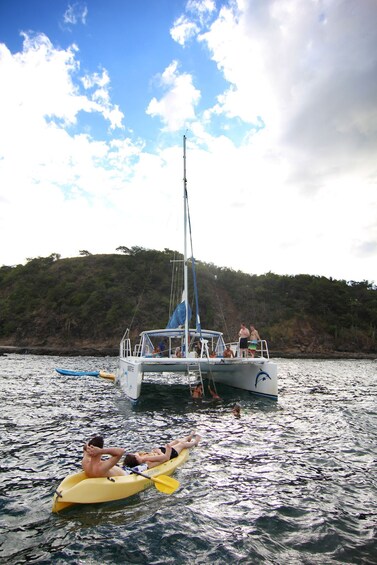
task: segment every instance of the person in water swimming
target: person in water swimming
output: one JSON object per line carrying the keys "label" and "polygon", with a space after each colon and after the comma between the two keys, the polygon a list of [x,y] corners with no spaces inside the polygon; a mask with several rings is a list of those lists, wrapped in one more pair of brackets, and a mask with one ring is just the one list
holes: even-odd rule
{"label": "person in water swimming", "polygon": [[193,398],[202,398],[203,396],[203,387],[201,383],[198,383],[192,391],[191,394]]}
{"label": "person in water swimming", "polygon": [[[128,474],[121,468],[117,464],[125,452],[125,449],[121,448],[104,448],[104,440],[102,436],[95,436],[86,443],[83,448],[84,452],[82,462],[82,467],[88,478],[110,477],[124,475]],[[102,455],[110,455],[110,458],[102,460]]]}
{"label": "person in water swimming", "polygon": [[193,433],[185,437],[174,440],[162,447],[156,448],[148,453],[143,453],[139,452],[133,453],[126,453],[123,463],[123,468],[132,468],[146,463],[147,468],[152,468],[166,461],[176,458],[183,449],[189,449],[199,444],[201,436],[195,433]]}
{"label": "person in water swimming", "polygon": [[212,389],[210,385],[208,385],[208,390],[214,400],[222,400],[220,396],[218,394],[216,390]]}
{"label": "person in water swimming", "polygon": [[240,418],[241,416],[241,407],[239,403],[236,403],[233,407],[232,411],[233,415],[237,418]]}

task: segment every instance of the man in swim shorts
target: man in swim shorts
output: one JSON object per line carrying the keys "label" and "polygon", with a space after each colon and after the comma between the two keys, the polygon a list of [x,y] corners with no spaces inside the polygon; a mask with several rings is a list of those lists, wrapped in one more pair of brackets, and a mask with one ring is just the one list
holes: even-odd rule
{"label": "man in swim shorts", "polygon": [[249,331],[243,322],[241,325],[239,332],[239,342],[240,356],[243,357],[247,357],[248,337],[249,339],[250,333]]}
{"label": "man in swim shorts", "polygon": [[[125,452],[125,449],[121,448],[104,448],[104,439],[100,436],[94,436],[83,448],[84,452],[82,462],[82,467],[88,478],[109,477],[118,476],[128,474],[121,468],[117,464]],[[110,455],[110,458],[102,460],[102,455]]]}
{"label": "man in swim shorts", "polygon": [[260,336],[258,332],[253,325],[250,325],[250,340],[248,344],[248,351],[250,356],[251,354],[251,357],[254,357],[256,352],[258,340],[260,341]]}
{"label": "man in swim shorts", "polygon": [[199,434],[193,433],[183,438],[174,440],[162,447],[156,448],[149,453],[127,453],[124,459],[123,467],[135,467],[139,465],[146,464],[149,469],[159,465],[164,462],[176,458],[183,449],[189,449],[197,445],[201,438]]}

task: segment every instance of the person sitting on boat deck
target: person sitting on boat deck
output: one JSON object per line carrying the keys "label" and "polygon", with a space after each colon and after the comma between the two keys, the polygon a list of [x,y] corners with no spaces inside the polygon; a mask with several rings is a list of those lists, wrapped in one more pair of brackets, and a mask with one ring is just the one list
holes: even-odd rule
{"label": "person sitting on boat deck", "polygon": [[192,391],[192,393],[191,394],[193,398],[202,398],[203,394],[203,388],[201,383],[198,383]]}
{"label": "person sitting on boat deck", "polygon": [[260,336],[258,332],[253,325],[250,325],[250,340],[248,344],[248,352],[250,356],[254,358],[256,352],[258,339],[260,342]]}
{"label": "person sitting on boat deck", "polygon": [[132,468],[146,463],[149,469],[157,466],[165,462],[175,458],[180,454],[183,449],[189,449],[197,445],[202,437],[198,434],[194,433],[182,438],[174,440],[162,447],[156,448],[148,453],[142,453],[138,452],[134,453],[126,453],[123,463],[123,467]]}
{"label": "person sitting on boat deck", "polygon": [[[120,467],[117,464],[125,452],[125,449],[121,448],[104,448],[104,440],[102,436],[96,436],[91,438],[88,443],[84,445],[84,452],[82,462],[82,467],[88,478],[110,477],[122,475],[126,474],[124,470]],[[110,455],[110,458],[103,460],[101,459],[102,455]]]}
{"label": "person sitting on boat deck", "polygon": [[200,358],[201,356],[202,345],[200,341],[197,341],[194,347],[196,355],[196,356]]}
{"label": "person sitting on boat deck", "polygon": [[177,358],[181,358],[182,356],[181,348],[180,347],[176,347],[175,351],[175,355]]}
{"label": "person sitting on boat deck", "polygon": [[152,354],[155,357],[159,357],[160,355],[160,350],[159,346],[155,346]]}
{"label": "person sitting on boat deck", "polygon": [[240,356],[243,357],[247,357],[248,339],[250,335],[250,333],[244,323],[241,323],[241,326],[239,332],[239,342]]}
{"label": "person sitting on boat deck", "polygon": [[226,345],[226,347],[224,351],[223,356],[225,358],[234,358],[234,354],[231,348],[230,349],[230,345]]}
{"label": "person sitting on boat deck", "polygon": [[164,339],[162,339],[159,344],[158,346],[160,351],[161,357],[163,357],[168,356],[167,345]]}
{"label": "person sitting on boat deck", "polygon": [[212,350],[209,355],[210,358],[216,358],[216,352]]}

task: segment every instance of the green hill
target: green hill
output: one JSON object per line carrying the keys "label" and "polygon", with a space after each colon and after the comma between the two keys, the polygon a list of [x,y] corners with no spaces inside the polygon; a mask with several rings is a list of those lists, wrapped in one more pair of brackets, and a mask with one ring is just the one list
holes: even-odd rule
{"label": "green hill", "polygon": [[[94,348],[116,352],[120,340],[126,328],[130,327],[133,335],[144,329],[165,327],[169,319],[170,297],[176,291],[172,286],[172,270],[181,271],[181,263],[173,262],[183,258],[178,253],[167,249],[163,252],[135,247],[123,254],[91,255],[62,260],[57,253],[45,258],[40,257],[29,260],[26,265],[0,267],[0,346],[53,348]],[[202,327],[223,331],[226,341],[236,341],[240,322],[253,323],[263,338],[268,340],[271,353],[312,354],[345,354],[353,352],[372,354],[377,352],[376,330],[377,324],[377,288],[366,281],[348,282],[307,275],[281,276],[270,273],[258,276],[196,262]]]}

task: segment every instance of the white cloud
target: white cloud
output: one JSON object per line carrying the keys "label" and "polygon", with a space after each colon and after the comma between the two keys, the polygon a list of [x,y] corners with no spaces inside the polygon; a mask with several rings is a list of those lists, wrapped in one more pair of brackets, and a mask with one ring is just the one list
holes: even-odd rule
{"label": "white cloud", "polygon": [[91,99],[93,102],[93,109],[102,113],[106,120],[110,121],[110,128],[113,130],[117,128],[123,128],[123,121],[124,115],[120,110],[118,105],[113,105],[111,102],[109,90],[110,80],[107,70],[103,69],[102,74],[94,73],[86,76],[82,78],[82,82],[86,90],[92,89]]}
{"label": "white cloud", "polygon": [[193,22],[189,21],[187,17],[181,15],[174,23],[174,25],[170,31],[172,38],[178,43],[183,46],[184,46],[187,41],[196,35],[199,31],[199,27]]}
{"label": "white cloud", "polygon": [[146,113],[154,117],[160,117],[168,131],[176,131],[185,126],[187,122],[195,118],[195,107],[200,98],[200,92],[194,87],[191,75],[184,73],[179,74],[177,61],[173,61],[164,71],[160,78],[160,84],[166,92],[162,98],[158,100],[154,97],[149,104]]}
{"label": "white cloud", "polygon": [[79,23],[86,24],[86,19],[88,14],[88,10],[86,5],[81,3],[74,3],[73,5],[69,4],[67,9],[63,17],[64,24],[68,24],[75,25]]}
{"label": "white cloud", "polygon": [[327,175],[363,168],[363,161],[370,171],[371,155],[377,151],[377,37],[374,19],[377,14],[377,5],[369,0],[360,5],[353,2],[300,2],[296,0],[284,0],[255,3],[239,0],[228,7],[223,7],[219,16],[207,32],[200,35],[200,40],[206,42],[218,67],[230,85],[227,91],[219,95],[217,105],[212,109],[213,113],[239,118],[248,123],[256,123],[259,116],[267,128],[273,142],[284,152],[292,167],[292,179],[308,187],[321,184]]}
{"label": "white cloud", "polygon": [[184,14],[178,17],[174,22],[173,26],[170,31],[172,38],[178,43],[184,47],[188,42],[190,40],[197,35],[216,9],[215,2],[212,0],[189,0],[186,6],[186,10],[190,13],[190,17]]}
{"label": "white cloud", "polygon": [[[217,105],[205,111],[206,119],[239,119],[251,126],[250,135],[244,138],[244,147],[227,155],[234,165],[234,181],[227,200],[230,211],[242,198],[245,204],[241,213],[237,212],[239,223],[252,226],[252,233],[262,234],[258,251],[250,256],[248,269],[244,258],[236,258],[240,268],[259,272],[263,269],[289,273],[307,272],[347,278],[346,272],[361,272],[364,263],[371,279],[376,280],[376,269],[362,259],[367,257],[377,259],[376,239],[377,169],[375,158],[377,147],[377,35],[374,23],[377,13],[377,5],[373,2],[302,2],[294,0],[252,2],[239,0],[223,7],[218,16],[198,38],[207,45],[217,65],[230,87],[218,96]],[[253,208],[256,194],[263,199]],[[242,181],[250,177],[250,186]],[[258,213],[268,209],[268,215]],[[214,252],[214,262],[220,261]],[[218,154],[217,163],[223,158]]]}
{"label": "white cloud", "polygon": [[[377,238],[376,142],[377,138],[377,35],[374,23],[377,10],[376,2],[273,0],[251,2],[239,0],[225,3],[217,14],[210,3],[188,4],[184,22],[192,23],[201,31],[195,37],[209,48],[213,61],[228,85],[211,108],[202,107],[206,82],[198,63],[194,77],[185,70],[185,55],[192,46],[185,31],[176,27],[176,38],[183,46],[180,67],[176,60],[166,67],[152,87],[161,89],[161,97],[153,96],[146,114],[163,122],[159,149],[146,149],[146,142],[124,138],[122,109],[111,102],[110,76],[104,68],[85,75],[80,68],[80,52],[74,44],[67,50],[55,48],[46,36],[25,36],[23,51],[14,54],[0,44],[0,238],[8,244],[1,247],[0,264],[14,264],[30,257],[58,252],[67,257],[85,248],[94,253],[115,251],[118,245],[181,249],[181,205],[182,153],[179,134],[189,126],[187,175],[196,258],[253,273],[273,272],[285,274],[308,273],[355,280],[376,280]],[[93,138],[90,117],[110,125],[111,135]],[[194,54],[205,57],[209,51],[196,49]]]}
{"label": "white cloud", "polygon": [[[107,89],[109,81],[101,83],[100,87],[94,91],[91,97],[80,94],[79,89],[75,81],[76,75],[79,71],[79,64],[76,58],[78,48],[74,45],[65,50],[54,48],[49,39],[42,34],[32,36],[24,34],[23,52],[12,55],[4,44],[0,44],[0,53],[1,59],[0,76],[2,84],[7,85],[0,93],[0,113],[3,124],[8,124],[9,129],[11,120],[18,122],[44,122],[47,117],[61,120],[67,125],[76,123],[79,112],[99,112],[109,121],[112,128],[121,127],[123,115],[118,108],[110,103]],[[86,77],[84,84],[97,84],[96,77]],[[101,75],[108,79],[106,71]]]}
{"label": "white cloud", "polygon": [[[25,258],[54,252],[76,254],[73,232],[62,239],[62,225],[81,228],[89,234],[93,232],[93,220],[99,219],[101,209],[112,208],[110,193],[118,190],[130,175],[129,162],[137,157],[139,149],[125,140],[109,141],[94,140],[84,133],[73,133],[78,124],[79,113],[98,114],[113,127],[120,125],[123,116],[117,107],[112,105],[107,92],[109,80],[106,72],[86,78],[86,88],[93,87],[92,96],[81,94],[78,84],[79,65],[77,58],[78,49],[74,46],[66,50],[54,48],[46,35],[31,36],[24,35],[23,51],[12,55],[5,45],[0,45],[0,80],[3,86],[0,92],[0,119],[2,126],[0,132],[0,238],[4,243],[12,233],[10,245],[3,251],[2,262],[7,263],[22,262]],[[87,213],[88,209],[94,209],[93,215]],[[105,210],[103,218],[109,214]]]}

